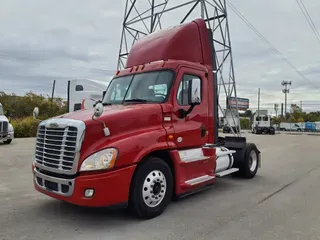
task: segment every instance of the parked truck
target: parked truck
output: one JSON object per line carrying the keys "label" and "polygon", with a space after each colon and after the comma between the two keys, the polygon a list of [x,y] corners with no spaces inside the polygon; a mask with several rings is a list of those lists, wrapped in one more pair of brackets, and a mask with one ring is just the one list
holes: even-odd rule
{"label": "parked truck", "polygon": [[0,102],[0,142],[2,142],[5,144],[10,144],[12,141],[14,137],[14,129],[12,125],[9,121],[7,117],[5,116],[2,104]]}
{"label": "parked truck", "polygon": [[304,123],[302,123],[302,125],[299,123],[282,122],[280,122],[279,126],[279,130],[282,131],[295,131],[300,132],[302,131],[304,127]]}
{"label": "parked truck", "polygon": [[302,125],[304,125],[303,131],[306,132],[316,132],[317,130],[317,126],[315,122],[306,122]]}
{"label": "parked truck", "polygon": [[[92,207],[117,205],[124,203],[136,216],[149,219],[160,215],[166,208],[172,198],[179,198],[211,187],[217,177],[233,174],[249,179],[255,176],[261,161],[260,152],[255,144],[246,142],[246,138],[230,136],[223,138],[218,136],[218,115],[217,78],[214,72],[215,68],[212,33],[201,18],[177,27],[153,33],[137,41],[130,50],[125,69],[117,72],[106,90],[103,100],[96,103],[94,110],[85,110],[69,113],[40,122],[37,133],[35,155],[32,167],[35,189],[44,194],[76,205]],[[34,119],[39,115],[39,109],[34,108]],[[154,90],[162,88],[162,92]]]}
{"label": "parked truck", "polygon": [[223,133],[232,133],[232,129],[234,133],[239,133],[240,131],[240,126],[239,128],[240,122],[240,117],[238,111],[235,109],[226,109],[225,112],[224,124],[223,129]]}
{"label": "parked truck", "polygon": [[271,116],[264,112],[257,112],[253,114],[253,119],[251,129],[252,127],[252,133],[256,134],[260,134],[264,133],[266,134],[275,135],[275,129],[271,124]]}

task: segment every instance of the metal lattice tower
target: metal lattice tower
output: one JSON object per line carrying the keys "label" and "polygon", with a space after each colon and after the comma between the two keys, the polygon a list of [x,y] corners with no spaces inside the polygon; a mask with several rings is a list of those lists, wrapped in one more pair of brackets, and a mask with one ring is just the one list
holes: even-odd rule
{"label": "metal lattice tower", "polygon": [[[124,16],[122,33],[118,61],[118,69],[124,69],[129,51],[132,45],[140,38],[148,34],[161,29],[171,27],[200,18],[205,20],[208,28],[212,29],[216,60],[217,69],[213,72],[217,72],[219,107],[220,112],[226,117],[222,106],[226,106],[226,97],[237,97],[232,54],[231,45],[226,5],[226,0],[192,0],[188,1],[178,0],[126,0],[125,12]],[[234,116],[233,121],[240,126],[240,122],[237,123]],[[238,105],[235,110],[238,112]],[[235,134],[232,128],[231,131]]]}

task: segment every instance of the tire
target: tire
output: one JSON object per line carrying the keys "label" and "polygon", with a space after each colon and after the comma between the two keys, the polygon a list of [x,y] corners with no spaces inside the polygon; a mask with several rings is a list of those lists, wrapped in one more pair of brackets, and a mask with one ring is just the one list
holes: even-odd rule
{"label": "tire", "polygon": [[12,141],[12,139],[7,139],[9,140],[4,141],[4,144],[10,144]]}
{"label": "tire", "polygon": [[[170,168],[166,162],[159,158],[153,157],[148,157],[138,168],[135,173],[131,183],[129,201],[129,211],[134,215],[139,218],[146,219],[150,219],[158,216],[162,214],[171,200],[173,189],[173,179],[172,172]],[[160,202],[156,202],[160,200]]]}
{"label": "tire", "polygon": [[[253,178],[256,174],[259,166],[258,161],[259,152],[257,148],[254,144],[250,143],[248,144],[247,144],[244,156],[244,160],[239,170],[239,172],[240,176],[244,178],[249,179]],[[253,159],[254,155],[255,155],[255,159]]]}

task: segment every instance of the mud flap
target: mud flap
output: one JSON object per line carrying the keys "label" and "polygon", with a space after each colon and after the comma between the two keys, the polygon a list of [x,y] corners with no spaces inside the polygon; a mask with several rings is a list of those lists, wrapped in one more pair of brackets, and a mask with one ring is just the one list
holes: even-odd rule
{"label": "mud flap", "polygon": [[261,153],[258,149],[259,152],[258,157],[258,167],[261,168]]}

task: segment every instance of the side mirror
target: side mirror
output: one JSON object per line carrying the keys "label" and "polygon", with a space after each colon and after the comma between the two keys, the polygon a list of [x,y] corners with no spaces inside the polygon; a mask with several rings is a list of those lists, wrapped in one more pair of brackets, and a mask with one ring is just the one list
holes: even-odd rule
{"label": "side mirror", "polygon": [[100,102],[98,102],[94,107],[94,113],[93,117],[98,118],[102,115],[103,111],[103,104]]}
{"label": "side mirror", "polygon": [[103,101],[99,100],[97,101],[93,104],[93,108],[95,108],[98,103],[103,103],[101,102]]}
{"label": "side mirror", "polygon": [[178,115],[179,113],[178,117],[182,119],[183,118],[184,118],[193,111],[193,110],[196,105],[200,105],[201,99],[201,81],[199,78],[195,78],[189,81],[188,82],[188,103],[190,106],[188,110],[180,109],[179,108]]}
{"label": "side mirror", "polygon": [[33,118],[36,120],[38,118],[39,114],[39,108],[37,107],[35,107],[33,111]]}
{"label": "side mirror", "polygon": [[189,105],[199,105],[201,101],[201,80],[199,78],[195,78],[189,81],[189,97],[188,101]]}

